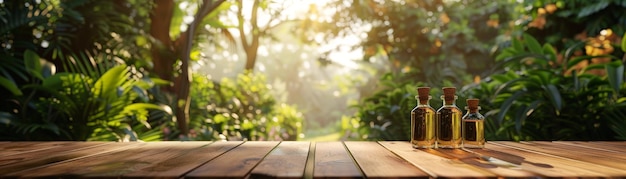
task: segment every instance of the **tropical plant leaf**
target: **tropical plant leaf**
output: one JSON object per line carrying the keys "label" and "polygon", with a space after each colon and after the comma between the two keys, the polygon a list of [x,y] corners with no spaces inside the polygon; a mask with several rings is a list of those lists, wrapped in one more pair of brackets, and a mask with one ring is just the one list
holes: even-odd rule
{"label": "tropical plant leaf", "polygon": [[609,83],[616,94],[619,96],[620,89],[622,88],[622,85],[624,81],[624,66],[621,61],[613,61],[615,62],[607,63],[605,67],[607,72],[607,76]]}
{"label": "tropical plant leaf", "polygon": [[585,17],[602,10],[606,8],[612,2],[609,0],[601,0],[597,1],[594,1],[594,3],[583,8],[578,12],[577,16],[578,18]]}
{"label": "tropical plant leaf", "polygon": [[24,53],[24,62],[26,70],[33,76],[36,77],[41,80],[42,78],[43,80],[42,71],[42,66],[40,61],[40,57],[34,52],[30,50],[26,50]]}
{"label": "tropical plant leaf", "polygon": [[513,95],[506,99],[507,100],[503,102],[500,108],[500,110],[496,119],[497,119],[498,123],[501,124],[503,123],[503,120],[507,112],[511,107],[516,100],[527,92],[521,90],[520,91],[516,91]]}
{"label": "tropical plant leaf", "polygon": [[515,51],[512,52],[520,52],[524,51],[524,47],[522,42],[519,39],[515,38],[512,41],[512,46]]}
{"label": "tropical plant leaf", "polygon": [[584,73],[590,70],[599,69],[603,69],[607,68],[605,66],[605,64],[592,64],[590,65],[589,65],[584,68],[583,69],[581,72],[582,73]]}
{"label": "tropical plant leaf", "polygon": [[579,91],[581,88],[580,80],[579,76],[578,76],[576,71],[574,71],[576,70],[572,71],[572,75],[571,75],[573,79],[573,84],[575,91]]}
{"label": "tropical plant leaf", "polygon": [[547,43],[543,45],[543,54],[546,54],[544,55],[549,56],[545,58],[549,60],[549,61],[556,62],[557,58],[557,53],[554,47],[551,45]]}
{"label": "tropical plant leaf", "polygon": [[17,85],[10,80],[2,76],[0,76],[0,86],[2,86],[14,95],[16,96],[20,96],[24,94],[22,92]]}
{"label": "tropical plant leaf", "polygon": [[621,48],[622,52],[626,52],[626,34],[624,34],[622,38],[621,44]]}
{"label": "tropical plant leaf", "polygon": [[586,60],[591,60],[592,58],[601,57],[605,57],[603,56],[592,56],[584,55],[582,56],[577,56],[573,58],[570,60],[568,60],[566,68],[567,70],[571,70],[574,67],[579,63]]}
{"label": "tropical plant leaf", "polygon": [[109,96],[117,94],[117,90],[120,85],[127,80],[127,67],[124,65],[120,65],[110,69],[110,70],[105,73],[95,82],[94,87],[92,91],[96,96],[101,95],[105,96]]}
{"label": "tropical plant leaf", "polygon": [[542,54],[543,51],[542,48],[541,44],[532,36],[528,34],[524,34],[523,36],[525,43],[526,41],[527,46],[531,53],[538,54]]}
{"label": "tropical plant leaf", "polygon": [[546,90],[546,94],[547,93],[550,100],[554,106],[556,108],[557,112],[561,110],[563,105],[563,101],[560,93],[556,86],[552,84],[549,84],[544,86],[544,90]]}
{"label": "tropical plant leaf", "polygon": [[567,59],[566,60],[571,58],[579,48],[584,47],[586,45],[586,41],[579,41],[570,47],[566,49],[564,54],[563,59]]}

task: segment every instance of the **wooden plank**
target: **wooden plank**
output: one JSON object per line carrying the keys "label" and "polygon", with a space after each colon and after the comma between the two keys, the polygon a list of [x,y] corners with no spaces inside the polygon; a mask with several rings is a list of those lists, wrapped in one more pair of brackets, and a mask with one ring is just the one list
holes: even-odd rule
{"label": "wooden plank", "polygon": [[423,171],[428,174],[433,178],[482,178],[495,177],[496,175],[477,168],[471,165],[465,163],[458,160],[454,160],[432,154],[426,151],[434,151],[434,149],[414,149],[409,142],[399,141],[381,141],[380,144],[389,150]]}
{"label": "wooden plank", "polygon": [[497,142],[488,142],[486,146],[487,150],[476,150],[475,152],[494,157],[519,165],[521,169],[536,173],[546,177],[564,178],[583,177],[622,177],[626,176],[626,171],[598,165],[591,163],[570,159],[533,151],[504,145]]}
{"label": "wooden plank", "polygon": [[0,146],[0,157],[30,152],[45,150],[62,146],[66,146],[70,148],[73,146],[80,147],[88,145],[98,145],[107,142],[72,142],[65,141],[61,142],[7,142],[1,145]]}
{"label": "wooden plank", "polygon": [[309,149],[308,154],[307,160],[305,164],[304,176],[302,177],[305,179],[313,179],[314,170],[315,162],[316,142],[312,141],[310,141]]}
{"label": "wooden plank", "polygon": [[313,178],[364,178],[361,172],[348,152],[342,142],[317,142],[315,148],[315,162],[313,174]]}
{"label": "wooden plank", "polygon": [[310,142],[305,142],[286,141],[282,142],[259,163],[259,165],[252,170],[251,174],[251,178],[303,178],[308,155]]}
{"label": "wooden plank", "polygon": [[528,171],[520,170],[520,167],[516,165],[496,158],[491,156],[483,155],[479,153],[473,152],[476,150],[484,150],[482,149],[438,149],[434,150],[423,150],[426,152],[453,160],[458,160],[474,167],[494,174],[498,176],[498,178],[530,178],[538,176],[537,174]]}
{"label": "wooden plank", "polygon": [[[179,178],[197,167],[238,146],[243,143],[240,141],[227,141],[229,142],[201,143],[201,145],[197,147],[193,146],[188,150],[186,148],[174,149],[166,152],[174,154],[174,156],[169,158],[165,158],[162,160],[151,160],[151,165],[141,168],[129,173],[123,174],[123,177],[138,177],[161,178]],[[189,142],[183,142],[186,143],[191,143]],[[193,143],[198,143],[196,142],[190,142]]]}
{"label": "wooden plank", "polygon": [[501,144],[522,148],[539,152],[563,157],[592,163],[599,165],[603,165],[614,168],[619,169],[626,170],[626,165],[624,164],[626,161],[626,154],[620,152],[620,153],[609,152],[598,150],[575,146],[549,142],[519,142],[521,143],[513,142],[498,142]]}
{"label": "wooden plank", "polygon": [[409,163],[383,147],[379,144],[374,142],[357,142],[345,142],[346,146],[367,178],[428,178],[428,175]]}
{"label": "wooden plank", "polygon": [[112,178],[117,178],[125,174],[148,167],[163,160],[177,156],[180,151],[188,150],[206,144],[199,142],[195,143],[179,142],[150,142],[146,143],[119,143],[123,145],[136,145],[136,147],[105,154],[82,158],[77,160],[50,165],[39,168],[24,171],[12,174],[28,177],[89,177]]}
{"label": "wooden plank", "polygon": [[590,148],[609,152],[613,152],[622,153],[626,152],[626,146],[619,145],[624,143],[626,142],[608,142],[592,141],[588,142],[574,141],[555,141],[555,143],[558,143],[566,145],[574,145],[582,147]]}
{"label": "wooden plank", "polygon": [[[18,172],[24,170],[66,161],[103,153],[116,149],[114,146],[122,146],[120,143],[108,142],[104,143],[98,142],[90,143],[92,142],[77,142],[72,145],[65,145],[49,148],[46,150],[38,150],[6,156],[0,158],[0,174],[4,174],[14,172]],[[131,145],[125,144],[123,146],[129,146]]]}
{"label": "wooden plank", "polygon": [[258,141],[256,142],[246,142],[224,154],[201,166],[195,169],[186,175],[185,178],[242,178],[246,177],[253,168],[274,148],[280,143],[276,141]]}

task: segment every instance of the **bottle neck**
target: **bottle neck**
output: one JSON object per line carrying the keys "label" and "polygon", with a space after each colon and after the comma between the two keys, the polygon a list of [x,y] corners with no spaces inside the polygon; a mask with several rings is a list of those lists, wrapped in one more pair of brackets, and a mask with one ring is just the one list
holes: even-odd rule
{"label": "bottle neck", "polygon": [[478,107],[474,108],[465,107],[465,109],[466,109],[468,113],[478,113],[481,108],[479,105]]}
{"label": "bottle neck", "polygon": [[446,96],[442,95],[441,98],[443,102],[443,106],[456,106],[456,99],[459,98],[455,95],[453,98],[451,97],[446,98]]}
{"label": "bottle neck", "polygon": [[430,96],[427,97],[429,98],[421,99],[417,96],[416,95],[417,102],[417,106],[430,106],[429,101],[432,97]]}

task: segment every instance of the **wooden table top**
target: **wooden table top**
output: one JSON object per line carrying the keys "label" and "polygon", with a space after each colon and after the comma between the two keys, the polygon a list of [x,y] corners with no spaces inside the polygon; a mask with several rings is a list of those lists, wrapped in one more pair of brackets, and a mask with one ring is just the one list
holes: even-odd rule
{"label": "wooden table top", "polygon": [[535,177],[548,178],[577,177],[622,178],[626,177],[626,142],[508,142],[504,141],[488,142],[485,149],[413,149],[408,142],[402,141],[363,142],[357,141],[335,142],[302,142],[288,141],[252,142],[230,141],[228,142],[135,142],[129,143],[107,142],[0,142],[0,178],[27,177],[55,177],[60,178],[87,177],[112,178],[129,177],[164,178],[288,178],[428,178],[447,177],[482,178],[524,178]]}

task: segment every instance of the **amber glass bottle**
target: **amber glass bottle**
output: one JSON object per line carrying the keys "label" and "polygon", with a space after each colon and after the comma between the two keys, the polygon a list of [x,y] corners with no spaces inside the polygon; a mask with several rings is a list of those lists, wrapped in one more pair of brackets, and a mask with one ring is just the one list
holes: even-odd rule
{"label": "amber glass bottle", "polygon": [[484,132],[484,116],[479,113],[480,108],[479,103],[479,99],[467,99],[467,104],[466,108],[467,112],[463,117],[463,148],[484,148],[485,141]]}
{"label": "amber glass bottle", "polygon": [[440,96],[443,101],[443,106],[437,110],[437,146],[441,148],[460,148],[462,143],[462,112],[455,104],[457,97],[455,94],[457,88],[451,87],[444,87],[443,89],[444,95]]}
{"label": "amber glass bottle", "polygon": [[429,87],[420,87],[417,89],[418,93],[416,97],[417,101],[417,105],[411,112],[411,143],[414,148],[434,148],[436,141],[435,135],[436,127],[436,123],[435,119],[436,113],[434,109],[430,106],[429,101],[432,97],[429,95],[430,89]]}

